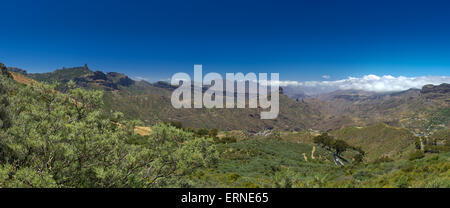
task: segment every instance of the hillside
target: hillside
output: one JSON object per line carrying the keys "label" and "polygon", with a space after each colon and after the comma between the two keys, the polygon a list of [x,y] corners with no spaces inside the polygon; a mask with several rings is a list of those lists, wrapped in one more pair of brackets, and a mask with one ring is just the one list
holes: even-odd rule
{"label": "hillside", "polygon": [[[15,68],[8,68],[9,73],[16,82],[21,83],[27,85],[34,84],[38,84],[39,82],[26,76],[27,75],[26,71]],[[151,127],[141,126],[136,126],[134,130],[135,133],[140,135],[145,136],[149,135],[151,131]],[[54,91],[54,93],[57,93],[59,91]],[[14,71],[9,71],[11,69]]]}
{"label": "hillside", "polygon": [[65,68],[53,71],[54,72],[44,73],[37,73],[25,74],[28,76],[33,79],[37,81],[44,82],[52,83],[57,82],[66,82],[86,75],[93,74],[91,73],[93,72],[88,69],[87,64],[83,67]]}
{"label": "hillside", "polygon": [[124,112],[130,117],[138,118],[150,124],[160,121],[176,121],[181,122],[185,127],[208,128],[216,128],[224,130],[242,129],[255,132],[265,129],[279,128],[280,129],[305,129],[313,127],[320,115],[313,106],[300,104],[284,96],[280,96],[280,114],[278,118],[274,120],[260,120],[260,109],[174,109],[171,104],[170,99],[171,92],[164,90],[157,93],[152,93],[148,91],[146,93],[138,95],[126,89],[115,93],[105,93],[105,102],[108,107],[112,109]]}
{"label": "hillside", "polygon": [[[373,161],[381,157],[385,156],[396,159],[403,158],[413,151],[415,146],[415,142],[417,138],[412,132],[407,129],[393,126],[383,123],[378,123],[362,127],[354,126],[347,127],[340,129],[327,132],[337,139],[343,140],[352,146],[359,147],[366,152],[365,159],[368,161]],[[314,145],[313,139],[321,133],[314,131],[301,131],[299,132],[286,132],[281,135],[283,140],[294,143],[302,143]],[[440,141],[446,140],[442,138],[449,138],[447,130],[446,131],[438,132],[432,135],[431,138],[439,138]],[[350,159],[353,155],[349,154],[348,156]]]}
{"label": "hillside", "polygon": [[431,134],[435,131],[440,129],[449,127],[450,94],[448,91],[450,88],[448,84],[443,84],[439,86],[424,86],[422,90],[416,89],[412,89],[400,92],[390,93],[375,93],[360,91],[349,90],[345,91],[337,91],[330,93],[320,95],[310,99],[304,100],[308,103],[318,106],[319,110],[325,118],[324,122],[320,129],[324,130],[331,129],[338,129],[348,126],[364,126],[381,122],[384,122],[394,126],[406,128],[416,133],[427,134]]}
{"label": "hillside", "polygon": [[303,102],[297,102],[283,95],[280,95],[280,114],[278,118],[274,120],[261,120],[259,116],[262,109],[174,109],[171,104],[170,99],[173,87],[163,82],[158,82],[153,84],[143,81],[135,81],[122,74],[114,72],[104,73],[100,71],[92,71],[86,66],[82,67],[66,68],[57,70],[53,72],[40,74],[28,74],[29,77],[39,81],[51,83],[58,82],[62,84],[57,88],[62,91],[66,90],[62,86],[70,80],[74,80],[78,87],[89,89],[95,89],[104,91],[105,113],[111,110],[123,112],[127,118],[141,120],[148,125],[153,125],[161,121],[165,122],[174,121],[181,122],[185,127],[208,128],[216,128],[224,130],[240,129],[255,132],[265,129],[270,129],[274,128],[283,129],[296,129],[298,130],[312,128],[318,125],[321,119],[321,115],[314,105],[310,105]]}
{"label": "hillside", "polygon": [[414,150],[415,135],[406,129],[402,128],[393,127],[383,123],[380,123],[364,127],[349,127],[330,132],[334,136],[338,139],[341,139],[354,146],[359,146],[367,153],[366,157],[369,161],[377,159],[383,156],[387,156],[391,158],[399,158],[407,155]]}
{"label": "hillside", "polygon": [[[145,132],[152,131],[143,136],[136,135],[133,131],[136,123],[122,118],[118,112],[111,116],[106,114],[102,110],[101,91],[88,91],[78,88],[70,89],[65,93],[59,93],[50,86],[39,83],[27,85],[17,82],[13,78],[22,76],[15,73],[11,76],[4,66],[0,63],[0,150],[0,188],[7,187],[25,187],[29,188],[50,187],[56,188],[87,187],[157,187],[175,185],[184,181],[185,176],[191,174],[190,167],[207,168],[214,164],[215,152],[212,139],[197,137],[191,133],[178,130],[173,127],[162,125],[140,129]],[[202,153],[194,152],[202,148]]]}
{"label": "hillside", "polygon": [[332,161],[332,156],[322,148],[309,144],[284,141],[268,137],[256,139],[246,139],[233,143],[216,145],[221,156],[216,167],[212,169],[199,169],[189,178],[196,183],[198,187],[241,187],[252,188],[256,187],[275,188],[318,188],[323,187],[346,188],[379,187],[401,188],[416,187],[430,188],[435,187],[450,187],[450,153],[431,154],[414,160],[399,158],[392,160],[367,162],[363,164],[353,164],[345,166],[336,166]]}
{"label": "hillside", "polygon": [[278,118],[274,120],[259,120],[260,109],[173,109],[170,102],[171,93],[175,88],[164,82],[150,83],[143,81],[135,81],[123,74],[114,72],[104,73],[100,71],[91,71],[86,64],[84,67],[64,68],[53,72],[38,74],[27,74],[25,70],[15,69],[20,73],[38,81],[53,83],[57,82],[62,83],[57,89],[66,91],[62,86],[70,80],[74,80],[78,87],[101,90],[105,92],[104,99],[106,113],[112,110],[124,112],[126,118],[143,120],[146,125],[152,125],[158,122],[167,122],[172,121],[181,122],[185,127],[206,128],[217,128],[223,130],[244,130],[255,132],[267,129],[294,130],[298,131],[310,129],[321,130],[334,130],[352,126],[364,126],[384,122],[394,126],[406,128],[416,133],[429,135],[438,130],[449,127],[449,112],[450,96],[448,84],[439,86],[424,86],[423,90],[415,89],[392,93],[376,93],[353,90],[342,90],[315,96],[302,96],[296,99],[292,99],[284,95],[280,95],[280,113]]}
{"label": "hillside", "polygon": [[[122,118],[120,113],[106,114],[102,109],[102,94],[109,91],[88,91],[78,88],[66,88],[65,93],[59,93],[49,86],[32,80],[21,73],[10,72],[1,64],[0,81],[0,137],[0,148],[6,150],[1,152],[0,163],[0,187],[446,187],[450,187],[450,172],[448,148],[436,153],[409,154],[414,148],[415,137],[408,130],[387,125],[382,123],[365,127],[351,127],[329,132],[330,134],[355,146],[360,146],[367,154],[362,163],[352,161],[353,156],[345,153],[341,156],[348,161],[343,165],[335,165],[333,154],[312,142],[312,138],[320,133],[312,130],[293,132],[288,131],[251,134],[240,131],[225,131],[215,135],[208,131],[198,131],[160,124],[149,127],[135,127],[136,123]],[[430,144],[435,141],[440,145],[448,145],[448,130],[441,130],[431,137]],[[140,85],[135,84],[109,93],[135,93]],[[380,156],[389,156],[391,160],[373,160]],[[141,136],[136,134],[136,129],[143,132]],[[90,84],[102,86],[103,82]],[[164,92],[162,88],[151,86]]]}

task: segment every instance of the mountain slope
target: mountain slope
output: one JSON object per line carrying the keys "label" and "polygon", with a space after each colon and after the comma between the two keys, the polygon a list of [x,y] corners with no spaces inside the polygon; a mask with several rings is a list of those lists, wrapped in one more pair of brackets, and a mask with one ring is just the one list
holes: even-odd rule
{"label": "mountain slope", "polygon": [[381,157],[382,156],[387,156],[392,158],[396,158],[404,156],[414,150],[414,144],[416,137],[408,129],[394,127],[383,123],[381,123],[363,127],[349,127],[330,132],[334,136],[338,139],[341,139],[353,146],[359,146],[367,153],[366,158],[370,161]]}
{"label": "mountain slope", "polygon": [[[194,134],[174,127],[161,125],[138,129],[144,131],[151,131],[149,136],[134,136],[131,131],[116,122],[125,123],[102,113],[99,107],[90,107],[80,111],[79,102],[75,103],[72,98],[80,98],[77,92],[59,93],[47,86],[39,85],[26,87],[10,81],[12,77],[26,84],[35,81],[20,74],[10,73],[0,65],[0,99],[8,95],[10,103],[6,103],[7,114],[6,119],[12,121],[5,131],[0,128],[0,145],[4,150],[0,170],[4,177],[0,177],[0,187],[154,187],[178,187],[182,186],[203,187],[450,187],[449,178],[449,154],[444,152],[436,153],[427,153],[420,158],[407,159],[403,158],[412,148],[413,134],[405,129],[390,126],[382,123],[365,127],[351,127],[329,132],[337,138],[362,147],[367,153],[368,160],[361,164],[350,162],[344,167],[335,165],[329,152],[311,143],[311,138],[316,135],[317,131],[305,131],[292,134],[301,138],[297,140],[281,137],[287,132],[281,132],[279,137],[275,135],[248,137],[220,144],[215,139],[196,138]],[[127,86],[118,84],[119,90],[108,91],[105,87],[105,94],[147,95],[149,88],[156,95],[164,95],[169,89],[142,82]],[[176,165],[164,171],[165,177],[156,182],[148,180],[149,172],[154,176],[161,177],[160,172],[154,167],[165,167],[165,165]],[[91,106],[102,106],[96,97],[99,93],[75,89],[88,99],[95,99],[98,103]],[[440,142],[448,139],[449,131],[440,131],[432,137]],[[88,82],[88,86],[106,87],[104,83],[119,83],[108,78],[102,82]],[[372,162],[373,158],[388,154],[394,161]],[[288,99],[286,107],[296,107],[298,102]],[[173,170],[186,174],[172,179]],[[435,118],[446,118],[447,113],[440,114]],[[165,163],[158,163],[166,158],[170,159]],[[118,161],[117,158],[130,158]],[[0,114],[0,121],[5,118]],[[167,146],[160,146],[175,141]],[[10,78],[4,79],[4,74]]]}
{"label": "mountain slope", "polygon": [[40,82],[47,82],[51,83],[58,82],[66,82],[70,80],[75,80],[73,79],[86,75],[93,73],[88,68],[86,64],[84,67],[65,68],[56,70],[52,72],[44,73],[36,73],[28,74],[26,75],[33,79]]}
{"label": "mountain slope", "polygon": [[[29,77],[40,81],[52,83],[56,82],[63,83],[73,80],[78,87],[90,89],[103,90],[104,94],[105,111],[108,112],[112,110],[123,112],[127,118],[134,119],[139,119],[150,125],[163,121],[163,122],[174,121],[181,122],[185,127],[208,128],[216,128],[224,130],[241,129],[255,132],[264,129],[270,129],[274,128],[283,129],[307,129],[316,126],[321,119],[321,115],[315,106],[304,102],[297,102],[283,95],[280,95],[280,113],[278,118],[273,120],[260,120],[260,112],[264,109],[176,109],[172,107],[170,99],[174,87],[162,82],[158,82],[153,84],[143,81],[136,81],[132,80],[123,74],[113,72],[105,73],[98,71],[93,72],[86,66],[82,67],[66,68],[57,70],[53,72],[40,74],[28,74]],[[63,85],[60,85],[59,90],[64,91]]]}
{"label": "mountain slope", "polygon": [[180,122],[186,127],[209,128],[216,128],[224,130],[241,129],[253,131],[276,128],[283,129],[305,129],[310,128],[315,125],[320,115],[313,106],[305,104],[298,103],[282,95],[280,97],[280,114],[278,118],[273,120],[261,120],[260,115],[261,109],[177,109],[173,108],[170,101],[171,91],[156,89],[140,94],[136,94],[127,89],[116,92],[105,93],[104,102],[109,108],[121,111],[132,117],[138,118],[150,124],[160,121],[175,121]]}
{"label": "mountain slope", "polygon": [[[174,109],[171,104],[170,99],[174,87],[165,82],[149,83],[145,81],[135,81],[123,74],[114,72],[104,73],[100,71],[91,71],[86,65],[82,67],[65,68],[48,73],[38,74],[24,74],[39,81],[65,83],[73,79],[78,87],[101,90],[105,92],[104,100],[107,113],[111,110],[124,112],[127,118],[140,119],[148,125],[152,125],[160,121],[174,121],[181,122],[185,127],[210,128],[216,128],[224,130],[240,129],[255,132],[265,129],[298,130],[312,129],[321,130],[335,130],[350,126],[363,126],[383,122],[399,127],[403,127],[420,134],[430,134],[434,131],[449,127],[450,85],[446,84],[438,86],[424,86],[423,90],[415,89],[393,93],[376,93],[353,90],[343,90],[312,97],[314,98],[302,96],[298,99],[291,99],[284,95],[280,95],[280,113],[278,118],[273,120],[261,120],[259,116],[261,109]],[[59,90],[64,91],[64,87],[58,87]]]}
{"label": "mountain slope", "polygon": [[448,128],[448,124],[450,104],[449,84],[443,84],[438,86],[424,86],[422,90],[414,89],[393,93],[373,93],[361,91],[338,91],[331,93],[321,95],[311,99],[307,99],[306,102],[317,106],[326,118],[321,129],[338,129],[347,126],[363,126],[380,122],[385,122],[395,126],[407,128],[417,133],[425,133],[429,134],[436,130],[444,128]]}

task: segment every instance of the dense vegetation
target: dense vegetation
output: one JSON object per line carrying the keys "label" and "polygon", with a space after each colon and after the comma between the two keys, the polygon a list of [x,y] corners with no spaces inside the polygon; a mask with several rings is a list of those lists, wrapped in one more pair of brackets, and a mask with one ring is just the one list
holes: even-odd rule
{"label": "dense vegetation", "polygon": [[[181,122],[158,123],[152,126],[150,134],[143,136],[134,133],[135,125],[141,125],[141,121],[127,119],[122,112],[104,112],[104,92],[77,88],[74,82],[67,82],[63,93],[54,90],[55,85],[51,85],[29,82],[25,85],[14,81],[2,64],[0,78],[0,187],[450,187],[450,175],[449,132],[445,128],[426,138],[418,138],[405,129],[393,127],[385,124],[377,124],[365,127],[351,127],[325,133],[312,131],[282,132],[275,130],[260,134],[252,134],[242,131],[220,131],[216,129],[183,127]],[[336,155],[345,163],[338,166],[335,161]]]}
{"label": "dense vegetation", "polygon": [[421,157],[412,157],[394,160],[386,157],[370,162],[359,162],[348,158],[349,162],[342,166],[335,165],[332,155],[326,150],[316,145],[314,154],[312,154],[313,146],[302,143],[294,143],[269,137],[262,139],[246,139],[233,143],[217,145],[217,150],[221,153],[216,168],[200,169],[196,170],[190,178],[199,187],[276,187],[309,188],[332,187],[342,188],[359,187],[391,187],[395,188],[418,187],[443,187],[450,188],[450,153],[426,154],[421,153]]}
{"label": "dense vegetation", "polygon": [[363,150],[367,151],[367,160],[373,160],[382,156],[401,157],[410,153],[414,148],[415,136],[409,130],[390,126],[384,123],[379,123],[377,124],[371,125],[364,127],[348,127],[331,132],[332,135],[347,142],[352,145],[362,147]]}
{"label": "dense vegetation", "polygon": [[57,93],[50,85],[34,84],[23,86],[18,84],[8,77],[1,75],[0,80],[1,121],[0,140],[0,187],[160,187],[189,185],[182,179],[185,175],[190,174],[194,167],[208,167],[214,164],[217,156],[211,139],[196,137],[192,134],[167,125],[155,125],[150,136],[142,137],[134,134],[133,128],[139,122],[124,120],[121,113],[113,113],[113,117],[105,114],[101,111],[102,101],[102,91],[88,91],[71,87],[67,94]]}

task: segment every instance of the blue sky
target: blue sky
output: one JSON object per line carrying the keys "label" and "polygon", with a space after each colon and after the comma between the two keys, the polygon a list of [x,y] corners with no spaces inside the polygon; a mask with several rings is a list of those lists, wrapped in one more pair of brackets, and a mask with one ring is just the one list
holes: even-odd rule
{"label": "blue sky", "polygon": [[370,74],[414,77],[419,76],[450,76],[450,4],[445,1],[355,1],[336,0],[332,1],[136,1],[87,1],[83,0],[53,1],[48,0],[28,1],[21,0],[9,1],[0,0],[0,62],[25,69],[31,72],[44,72],[63,67],[78,66],[86,63],[95,70],[124,72],[132,77],[145,77],[152,81],[167,79],[177,72],[193,72],[193,64],[202,64],[205,72],[279,72],[281,80],[325,80],[321,77],[329,74],[330,80],[343,79],[350,76],[359,77]]}

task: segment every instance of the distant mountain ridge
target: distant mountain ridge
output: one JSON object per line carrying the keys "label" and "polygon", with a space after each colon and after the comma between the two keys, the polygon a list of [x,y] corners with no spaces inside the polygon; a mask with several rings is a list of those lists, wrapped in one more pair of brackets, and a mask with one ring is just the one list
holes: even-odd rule
{"label": "distant mountain ridge", "polygon": [[[260,120],[260,111],[267,111],[260,108],[252,109],[174,109],[170,102],[172,91],[177,87],[164,82],[149,83],[145,81],[137,81],[133,80],[124,74],[113,72],[106,73],[99,71],[93,71],[86,66],[59,69],[52,72],[27,74],[28,77],[43,82],[53,83],[57,82],[61,83],[58,89],[64,91],[64,84],[71,80],[75,82],[78,87],[100,90],[104,91],[104,101],[107,113],[111,110],[123,112],[129,118],[138,119],[143,121],[148,125],[152,125],[158,122],[162,122],[174,121],[181,122],[185,127],[208,128],[216,128],[224,130],[240,129],[255,132],[265,129],[296,129],[298,130],[312,128],[316,126],[321,116],[315,107],[305,103],[297,102],[283,95],[280,95],[280,102],[283,103],[280,107],[280,114],[278,118],[273,120]],[[207,87],[201,90],[206,91]]]}
{"label": "distant mountain ridge", "polygon": [[[125,75],[118,73],[88,72],[81,67],[74,71],[64,70],[44,75],[36,75],[60,82],[67,82],[71,76],[79,87],[104,90],[104,103],[110,106],[103,110],[123,109],[126,115],[136,119],[164,116],[168,120],[183,119],[185,126],[207,128],[218,126],[223,129],[244,129],[250,131],[220,131],[217,138],[210,138],[211,142],[201,146],[188,146],[192,152],[204,151],[205,146],[217,149],[217,163],[200,170],[202,174],[188,175],[189,180],[199,181],[197,187],[270,187],[267,183],[273,183],[273,187],[280,187],[278,181],[279,176],[288,179],[301,187],[310,187],[311,181],[317,181],[321,187],[448,187],[449,141],[450,129],[443,129],[423,138],[407,129],[389,125],[384,122],[363,126],[351,126],[325,132],[306,128],[320,129],[329,121],[324,113],[314,108],[329,101],[316,99],[297,101],[281,95],[282,112],[277,120],[265,123],[257,118],[257,111],[246,109],[217,109],[175,110],[168,104],[170,95],[175,87],[163,82],[150,84],[144,81],[129,81]],[[173,143],[175,147],[190,142],[179,138],[192,136],[192,132],[163,125],[148,127],[137,126],[134,130],[135,136],[131,131],[118,134],[110,133],[124,128],[123,122],[103,114],[99,108],[95,108],[97,112],[81,113],[78,100],[85,100],[89,94],[99,94],[86,92],[86,96],[79,97],[68,94],[71,98],[46,86],[29,84],[38,82],[17,71],[13,72],[0,63],[2,85],[7,84],[21,91],[10,91],[2,95],[11,96],[13,105],[6,105],[9,112],[14,111],[14,125],[23,125],[10,127],[6,132],[8,141],[27,141],[19,151],[33,147],[33,161],[23,163],[38,164],[35,169],[38,174],[41,166],[56,153],[59,158],[66,158],[65,148],[76,146],[68,153],[86,150],[86,140],[93,140],[88,145],[91,149],[83,152],[93,153],[82,158],[90,158],[113,149],[130,145],[131,149],[139,149],[141,144],[151,147],[156,145],[153,139],[155,135],[159,137],[158,141],[180,140],[182,144]],[[392,113],[396,116],[400,107],[406,104],[397,100],[410,100],[413,105],[429,105],[433,107],[446,101],[448,85],[439,85],[420,90],[408,90],[399,93],[373,96],[363,92],[337,92],[326,98],[332,102],[341,101],[350,105],[350,109],[360,105],[374,106],[377,114],[385,110],[395,109]],[[325,145],[318,145],[316,135],[330,135],[331,143],[336,145],[339,140],[345,149],[339,157]],[[450,118],[449,111],[436,111],[431,108],[424,108],[433,114],[431,121],[441,125],[443,118]],[[267,130],[252,134],[261,127],[281,129],[285,125],[285,129],[292,129],[292,125],[302,131],[291,132]],[[168,150],[159,146],[141,154],[132,152],[130,157],[154,152],[155,158],[160,158],[159,149]],[[99,157],[87,164],[96,164],[106,158]],[[97,141],[100,136],[113,140],[113,142]],[[43,155],[42,151],[50,144],[50,154]],[[365,110],[347,116],[350,121]],[[26,105],[18,107],[17,103],[27,103],[34,104],[29,109]],[[85,119],[77,124],[72,121],[78,117]],[[54,167],[55,173],[49,176],[59,175],[60,169]],[[173,151],[165,151],[171,160]],[[64,111],[77,113],[81,115],[64,113]],[[22,180],[29,182],[27,174]],[[208,131],[210,129],[201,129],[196,132]],[[120,170],[113,165],[112,171]],[[140,165],[125,165],[133,168]],[[23,135],[16,133],[23,131],[27,133]],[[404,178],[408,179],[408,185],[404,183]],[[342,168],[335,165],[344,165],[348,167]],[[234,140],[226,140],[230,135]],[[4,80],[3,74],[10,77]],[[40,146],[34,146],[37,140]],[[73,161],[79,161],[76,155]],[[21,172],[12,172],[16,176]],[[40,128],[41,124],[48,128]],[[55,123],[63,121],[67,123]]]}
{"label": "distant mountain ridge", "polygon": [[[450,108],[450,101],[449,84],[442,84],[437,86],[430,85],[426,85],[421,89],[411,89],[404,91],[392,93],[376,93],[370,92],[349,90],[343,91],[337,91],[330,93],[320,95],[315,98],[307,100],[307,102],[314,103],[319,106],[321,112],[329,115],[334,118],[330,120],[345,121],[340,127],[356,125],[360,126],[380,122],[385,122],[395,126],[399,126],[407,128],[416,132],[430,132],[443,126],[449,127],[448,121],[450,116],[446,113]],[[331,124],[330,128],[334,127]]]}
{"label": "distant mountain ridge", "polygon": [[78,86],[87,88],[92,87],[98,89],[109,91],[118,90],[119,86],[128,86],[133,85],[135,81],[131,79],[126,75],[114,72],[109,72],[106,74],[100,71],[91,71],[86,64],[85,66],[81,67],[65,68],[59,69],[52,72],[44,73],[31,73],[33,74],[22,73],[38,81],[51,83],[56,82],[66,83],[72,79]]}
{"label": "distant mountain ridge", "polygon": [[[404,127],[417,132],[426,132],[444,126],[448,127],[448,117],[446,113],[449,106],[450,95],[449,84],[444,84],[437,86],[427,85],[420,89],[410,89],[405,91],[390,93],[378,93],[354,90],[340,90],[313,96],[299,94],[297,98],[291,99],[284,95],[280,95],[280,114],[278,118],[273,120],[259,120],[259,114],[262,109],[174,109],[170,103],[171,92],[177,87],[164,82],[149,83],[145,81],[136,81],[121,73],[111,72],[91,71],[86,64],[80,67],[64,68],[48,73],[37,73],[27,74],[24,70],[18,72],[38,81],[54,83],[55,82],[65,83],[73,79],[78,86],[89,89],[103,90],[105,92],[104,101],[108,110],[117,110],[123,112],[130,118],[139,119],[150,125],[160,121],[178,121],[189,127],[199,127],[215,128],[227,130],[237,129],[255,131],[275,128],[285,130],[301,130],[306,129],[329,130],[338,129],[350,126],[363,126],[375,123],[385,122],[391,125]],[[285,93],[286,88],[279,91]],[[207,87],[201,90],[205,91]]]}

